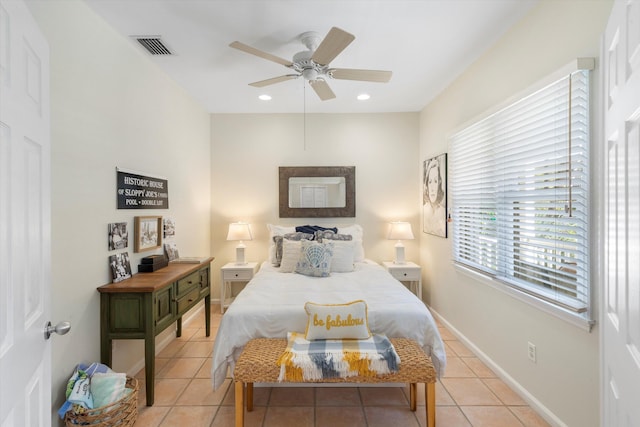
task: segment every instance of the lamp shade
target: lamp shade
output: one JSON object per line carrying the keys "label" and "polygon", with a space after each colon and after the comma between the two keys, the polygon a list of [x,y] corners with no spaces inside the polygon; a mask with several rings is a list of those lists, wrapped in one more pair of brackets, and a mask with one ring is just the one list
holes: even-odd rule
{"label": "lamp shade", "polygon": [[248,223],[238,222],[234,223],[230,223],[228,233],[226,240],[231,241],[248,241],[252,240],[252,234]]}
{"label": "lamp shade", "polygon": [[387,239],[392,240],[413,240],[414,236],[412,232],[411,225],[409,222],[391,222]]}
{"label": "lamp shade", "polygon": [[250,229],[249,224],[241,222],[236,222],[229,225],[228,235],[226,240],[231,241],[239,241],[239,243],[236,247],[236,264],[241,265],[246,264],[245,259],[245,246],[243,241],[248,241],[252,240],[252,234]]}
{"label": "lamp shade", "polygon": [[410,223],[406,222],[391,222],[387,239],[392,240],[398,240],[395,246],[396,254],[396,258],[393,263],[400,264],[404,264],[406,263],[405,259],[404,246],[400,240],[410,240],[414,239]]}

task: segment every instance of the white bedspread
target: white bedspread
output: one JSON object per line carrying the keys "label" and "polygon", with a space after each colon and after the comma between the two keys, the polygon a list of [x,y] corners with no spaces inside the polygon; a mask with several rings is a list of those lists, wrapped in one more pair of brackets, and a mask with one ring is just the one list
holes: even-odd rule
{"label": "white bedspread", "polygon": [[260,270],[239,294],[223,316],[214,345],[211,373],[214,390],[222,384],[230,367],[232,371],[245,343],[254,338],[286,338],[288,332],[304,332],[307,320],[304,304],[308,302],[338,304],[360,299],[367,301],[370,332],[386,334],[389,338],[404,337],[417,341],[431,358],[439,377],[443,372],[446,362],[444,346],[436,325],[427,307],[401,283],[396,280],[380,265],[369,261],[356,264],[355,272],[346,273],[332,273],[330,277],[322,278],[309,277],[294,273],[281,273],[268,262],[263,263]]}

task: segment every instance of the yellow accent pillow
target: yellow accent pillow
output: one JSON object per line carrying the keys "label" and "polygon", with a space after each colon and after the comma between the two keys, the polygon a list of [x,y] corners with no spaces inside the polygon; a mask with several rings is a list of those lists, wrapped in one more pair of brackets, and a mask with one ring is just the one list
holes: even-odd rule
{"label": "yellow accent pillow", "polygon": [[367,303],[361,299],[344,304],[320,304],[309,302],[305,303],[305,310],[308,315],[308,320],[304,338],[308,340],[333,339],[366,339],[371,337],[371,333],[368,326],[367,309]]}

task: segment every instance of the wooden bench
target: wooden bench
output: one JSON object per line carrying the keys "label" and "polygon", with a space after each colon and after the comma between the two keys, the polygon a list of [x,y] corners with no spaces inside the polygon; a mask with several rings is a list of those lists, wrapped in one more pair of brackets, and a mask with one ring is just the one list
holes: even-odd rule
{"label": "wooden bench", "polygon": [[[410,396],[410,407],[412,411],[416,411],[417,401],[417,383],[425,383],[425,396],[427,427],[435,427],[435,393],[436,373],[431,360],[414,340],[403,338],[392,338],[391,340],[401,361],[399,372],[371,377],[357,376],[345,378],[335,378],[318,381],[304,381],[319,383],[402,383],[409,384]],[[244,399],[246,387],[246,407],[248,412],[253,411],[253,383],[277,383],[280,369],[276,362],[287,346],[287,339],[273,339],[261,338],[249,341],[238,359],[234,370],[235,392],[235,427],[244,427]]]}

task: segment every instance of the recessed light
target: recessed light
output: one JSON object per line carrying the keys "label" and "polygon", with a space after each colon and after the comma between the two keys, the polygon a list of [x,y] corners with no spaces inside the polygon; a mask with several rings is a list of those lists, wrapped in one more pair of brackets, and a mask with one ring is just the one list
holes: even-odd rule
{"label": "recessed light", "polygon": [[361,94],[360,93],[357,97],[358,100],[362,101],[370,99],[370,95],[365,93]]}
{"label": "recessed light", "polygon": [[263,95],[259,95],[259,99],[264,101],[268,101],[272,99],[272,97],[271,96],[266,94],[261,94]]}

